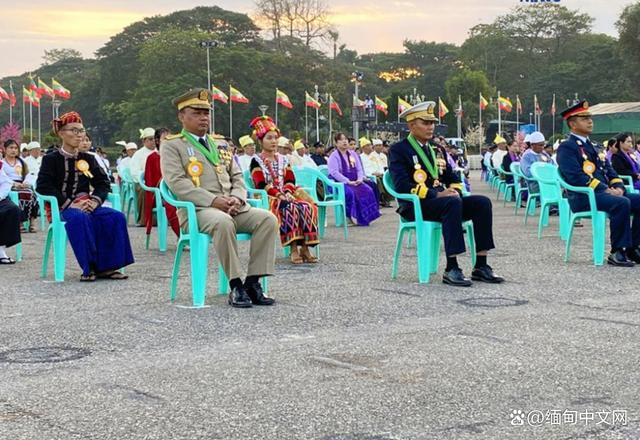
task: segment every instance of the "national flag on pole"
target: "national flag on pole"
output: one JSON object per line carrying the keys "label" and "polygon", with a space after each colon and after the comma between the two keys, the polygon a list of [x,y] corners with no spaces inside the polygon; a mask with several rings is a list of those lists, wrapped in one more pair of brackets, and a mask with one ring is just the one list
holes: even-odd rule
{"label": "national flag on pole", "polygon": [[71,96],[71,92],[60,84],[60,83],[53,78],[52,79],[52,86],[54,94],[54,95],[59,97],[63,99],[69,99]]}
{"label": "national flag on pole", "polygon": [[241,92],[230,85],[230,99],[232,102],[241,103],[249,103],[249,101]]}
{"label": "national flag on pole", "polygon": [[285,93],[278,89],[276,89],[276,102],[281,105],[292,110],[293,106],[289,98]]}
{"label": "national flag on pole", "polygon": [[551,114],[554,115],[556,114],[556,109],[555,94],[553,94],[553,99],[551,109]]}
{"label": "national flag on pole", "polygon": [[398,98],[398,114],[400,114],[406,110],[412,107],[411,104],[399,97]]}
{"label": "national flag on pole", "polygon": [[516,100],[516,104],[517,112],[520,114],[524,113],[523,112],[523,107],[521,102],[519,98],[519,96],[517,96]]}
{"label": "national flag on pole", "polygon": [[481,110],[485,110],[489,104],[487,100],[480,94],[479,97],[479,106]]}
{"label": "national flag on pole", "polygon": [[6,91],[6,90],[1,87],[0,88],[0,98],[8,100],[10,99],[9,95]]}
{"label": "national flag on pole", "polygon": [[463,117],[464,113],[462,105],[461,97],[459,94],[459,100],[457,109],[455,111],[456,117]]}
{"label": "national flag on pole", "polygon": [[439,116],[441,118],[442,118],[447,114],[449,113],[449,110],[440,98],[438,98]]}
{"label": "national flag on pole", "polygon": [[543,113],[538,101],[537,96],[538,95],[534,95],[534,100],[535,114],[538,115],[542,115],[542,113]]}
{"label": "national flag on pole", "polygon": [[512,111],[512,107],[513,107],[511,102],[508,98],[500,97],[499,96],[498,101],[498,102],[500,110],[510,113]]}
{"label": "national flag on pole", "polygon": [[380,111],[386,115],[388,115],[388,107],[386,103],[382,100],[376,96],[375,97],[375,106],[378,111]]}
{"label": "national flag on pole", "polygon": [[17,101],[16,96],[13,89],[11,82],[10,85],[10,92],[9,99],[11,107],[15,107]]}
{"label": "national flag on pole", "polygon": [[312,97],[309,93],[305,91],[305,106],[314,108],[319,109],[321,105],[320,104],[317,100]]}
{"label": "national flag on pole", "polygon": [[337,115],[342,116],[343,114],[341,109],[338,103],[334,100],[332,96],[330,94],[330,109],[334,110],[339,114]]}
{"label": "national flag on pole", "polygon": [[366,102],[365,101],[358,98],[354,95],[353,98],[354,102],[354,106],[357,107],[364,107],[366,106]]}
{"label": "national flag on pole", "polygon": [[30,74],[28,77],[30,82],[29,85],[28,89],[32,91],[38,92],[38,88],[36,84],[32,75]]}
{"label": "national flag on pole", "polygon": [[48,86],[45,82],[38,78],[38,94],[41,96],[47,96],[53,98],[54,96],[54,92],[52,88]]}
{"label": "national flag on pole", "polygon": [[216,101],[216,100],[226,104],[228,103],[228,95],[218,88],[212,85],[212,100]]}

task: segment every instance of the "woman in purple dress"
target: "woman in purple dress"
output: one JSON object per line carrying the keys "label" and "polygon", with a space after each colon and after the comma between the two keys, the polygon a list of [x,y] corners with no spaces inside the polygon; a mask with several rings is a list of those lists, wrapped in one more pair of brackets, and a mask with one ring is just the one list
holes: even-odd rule
{"label": "woman in purple dress", "polygon": [[357,154],[349,149],[349,145],[348,138],[342,133],[337,133],[334,137],[334,143],[336,148],[330,156],[328,162],[329,177],[334,180],[345,184],[346,208],[346,215],[352,222],[361,226],[367,226],[374,220],[380,216],[379,205],[375,195],[374,185],[370,180],[366,178],[360,159]]}

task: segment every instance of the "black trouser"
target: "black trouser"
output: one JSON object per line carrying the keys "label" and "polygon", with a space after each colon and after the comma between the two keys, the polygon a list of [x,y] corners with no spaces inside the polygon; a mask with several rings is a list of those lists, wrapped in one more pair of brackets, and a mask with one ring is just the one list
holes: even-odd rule
{"label": "black trouser", "polygon": [[10,247],[21,242],[20,232],[21,214],[20,208],[8,199],[0,200],[0,246]]}
{"label": "black trouser", "polygon": [[486,251],[495,248],[492,231],[492,205],[490,199],[481,195],[472,195],[464,197],[444,197],[420,200],[424,220],[441,222],[446,255],[451,256],[464,253],[466,249],[464,239],[462,221],[472,220],[476,247],[476,251]]}

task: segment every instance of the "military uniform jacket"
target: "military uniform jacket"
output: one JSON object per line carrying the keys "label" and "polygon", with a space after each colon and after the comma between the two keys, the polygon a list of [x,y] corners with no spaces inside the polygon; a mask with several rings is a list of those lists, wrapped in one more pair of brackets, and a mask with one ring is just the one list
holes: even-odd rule
{"label": "military uniform jacket", "polygon": [[[573,134],[559,145],[557,155],[557,161],[560,174],[567,183],[573,186],[585,187],[589,187],[593,188],[596,194],[606,191],[610,187],[625,188],[622,180],[612,167],[610,162],[606,158],[605,152],[589,140],[583,141]],[[587,174],[583,168],[586,161],[592,162],[595,166],[595,170],[591,175]],[[569,191],[568,196],[569,201],[575,201],[581,198],[586,198],[586,195]]]}
{"label": "military uniform jacket", "polygon": [[[413,177],[415,170],[416,160],[420,164],[422,169],[427,171],[427,167],[422,161],[420,157],[415,151],[407,138],[391,145],[389,156],[389,171],[396,191],[400,193],[410,193],[417,185]],[[458,173],[455,173],[446,159],[447,152],[442,148],[434,145],[437,158],[442,159],[441,165],[438,169],[438,180],[440,185],[434,187],[435,180],[431,174],[427,172],[427,180],[425,183],[428,189],[425,200],[436,198],[438,193],[444,190],[445,186],[462,191],[462,186],[461,181]],[[399,201],[400,206],[399,211],[401,213],[406,209],[412,209],[412,203],[404,201]],[[431,161],[431,156],[427,148],[424,148],[427,158]]]}
{"label": "military uniform jacket", "polygon": [[[219,149],[220,167],[217,168],[181,134],[168,136],[161,144],[160,149],[162,175],[169,188],[179,200],[193,202],[197,210],[211,207],[216,196],[235,196],[244,203],[239,212],[245,212],[251,208],[246,202],[247,192],[244,183],[242,171],[233,159],[232,155],[225,150]],[[197,186],[192,177],[188,174],[187,169],[192,154],[203,166],[203,171],[199,179],[199,186]],[[210,147],[217,148],[212,138],[208,137],[207,141]],[[186,219],[186,214],[178,210],[181,223]]]}

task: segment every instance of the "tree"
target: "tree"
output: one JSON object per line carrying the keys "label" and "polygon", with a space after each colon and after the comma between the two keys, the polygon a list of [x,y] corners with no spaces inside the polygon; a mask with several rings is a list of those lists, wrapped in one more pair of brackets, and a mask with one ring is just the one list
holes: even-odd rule
{"label": "tree", "polygon": [[328,37],[330,28],[328,20],[329,9],[325,0],[255,0],[256,10],[255,16],[256,20],[265,22],[270,29],[274,40],[278,41],[285,35],[302,39],[308,48],[313,43]]}
{"label": "tree", "polygon": [[625,71],[632,82],[635,90],[640,89],[640,1],[633,4],[626,6],[616,24],[619,34],[619,51],[621,58],[625,61],[624,65]]}
{"label": "tree", "polygon": [[82,54],[78,50],[66,48],[60,49],[53,49],[44,51],[44,56],[42,57],[44,61],[43,65],[50,65],[64,60],[76,58],[82,58]]}

